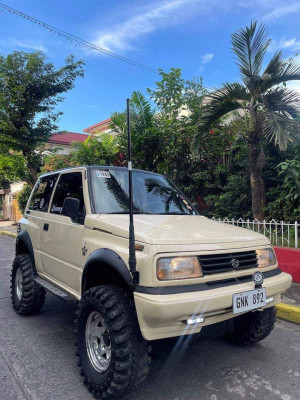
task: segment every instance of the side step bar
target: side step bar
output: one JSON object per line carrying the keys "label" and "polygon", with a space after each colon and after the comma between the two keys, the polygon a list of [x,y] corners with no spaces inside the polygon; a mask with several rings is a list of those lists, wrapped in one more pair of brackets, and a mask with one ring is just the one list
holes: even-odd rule
{"label": "side step bar", "polygon": [[71,301],[73,302],[78,300],[70,294],[69,293],[46,280],[38,276],[33,280],[49,292],[67,301]]}

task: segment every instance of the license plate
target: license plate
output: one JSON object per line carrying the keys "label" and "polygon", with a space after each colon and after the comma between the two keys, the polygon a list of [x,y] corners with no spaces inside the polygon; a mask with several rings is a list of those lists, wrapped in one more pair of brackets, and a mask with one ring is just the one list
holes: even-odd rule
{"label": "license plate", "polygon": [[256,309],[262,307],[266,306],[266,289],[264,288],[260,288],[262,289],[257,289],[236,294],[233,295],[233,313],[236,314],[247,311]]}

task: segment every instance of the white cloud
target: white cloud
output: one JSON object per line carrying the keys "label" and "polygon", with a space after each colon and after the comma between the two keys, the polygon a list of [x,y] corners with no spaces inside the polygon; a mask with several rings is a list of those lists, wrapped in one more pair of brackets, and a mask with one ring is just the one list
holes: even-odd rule
{"label": "white cloud", "polygon": [[201,56],[201,64],[206,64],[210,62],[213,58],[214,57],[214,53],[208,53],[203,56]]}
{"label": "white cloud", "polygon": [[297,13],[299,10],[300,12],[300,3],[298,2],[296,2],[296,3],[281,7],[276,8],[271,12],[263,17],[264,20],[268,20],[275,19],[279,18],[288,14]]}
{"label": "white cloud", "polygon": [[299,42],[296,38],[292,38],[288,39],[286,37],[282,37],[279,41],[273,40],[270,45],[269,47],[269,51],[273,52],[277,50],[285,50],[296,51],[300,50],[300,40]]}
{"label": "white cloud", "polygon": [[126,51],[134,48],[138,39],[159,30],[165,29],[173,25],[182,23],[198,14],[214,15],[217,11],[226,12],[234,10],[255,9],[259,6],[260,15],[265,14],[263,19],[268,20],[279,18],[285,15],[300,12],[300,5],[299,0],[294,1],[290,0],[288,6],[281,6],[279,0],[252,0],[252,2],[245,0],[227,0],[226,7],[220,7],[219,1],[215,0],[152,0],[152,2],[140,2],[140,4],[147,4],[136,10],[131,10],[131,16],[119,23],[104,28],[99,31],[96,31],[94,43],[101,47],[111,51]]}
{"label": "white cloud", "polygon": [[281,39],[280,43],[279,44],[282,48],[287,49],[285,48],[298,49],[300,48],[300,41],[297,41],[296,38],[291,38],[293,39]]}
{"label": "white cloud", "polygon": [[289,81],[288,83],[287,81],[287,86],[288,88],[296,91],[299,92],[300,95],[300,81]]}
{"label": "white cloud", "polygon": [[[161,0],[153,5],[149,6],[141,12],[136,14],[119,24],[113,26],[108,29],[98,33],[98,38],[93,42],[97,45],[109,50],[125,50],[132,49],[133,47],[132,43],[139,37],[149,34],[160,28],[162,29],[180,22],[189,15],[192,15],[192,6],[201,3],[205,6],[206,0]],[[182,13],[178,13],[181,9]]]}
{"label": "white cloud", "polygon": [[23,48],[32,50],[39,51],[47,52],[47,50],[43,45],[31,42],[26,42],[13,39],[12,40],[12,41],[15,46]]}
{"label": "white cloud", "polygon": [[0,39],[0,46],[4,48],[18,48],[31,50],[36,51],[41,51],[47,53],[49,53],[47,48],[46,48],[41,44],[40,44],[35,41],[25,41],[19,40],[12,38],[11,38],[7,40]]}

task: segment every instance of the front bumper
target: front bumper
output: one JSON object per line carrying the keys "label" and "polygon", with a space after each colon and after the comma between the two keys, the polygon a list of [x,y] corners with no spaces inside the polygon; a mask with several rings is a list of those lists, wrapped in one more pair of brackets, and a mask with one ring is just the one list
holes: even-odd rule
{"label": "front bumper", "polygon": [[[147,340],[153,340],[190,334],[200,332],[202,327],[213,324],[235,317],[232,310],[233,305],[232,300],[233,294],[251,290],[254,288],[253,282],[248,282],[215,289],[193,292],[188,292],[172,294],[151,294],[134,292],[134,297],[139,323],[143,337]],[[265,279],[263,286],[266,288],[267,298],[273,297],[273,301],[267,304],[265,308],[273,306],[281,301],[281,294],[291,286],[292,279],[290,275],[283,272],[275,276]],[[188,325],[184,322],[190,317],[197,315],[205,318],[205,322],[195,325]]]}

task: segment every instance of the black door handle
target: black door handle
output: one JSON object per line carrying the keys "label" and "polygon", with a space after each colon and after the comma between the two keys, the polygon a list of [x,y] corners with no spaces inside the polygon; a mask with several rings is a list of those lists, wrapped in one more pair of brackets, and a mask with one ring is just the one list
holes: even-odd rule
{"label": "black door handle", "polygon": [[46,231],[48,231],[49,227],[49,224],[47,223],[46,222],[43,226],[43,230]]}

